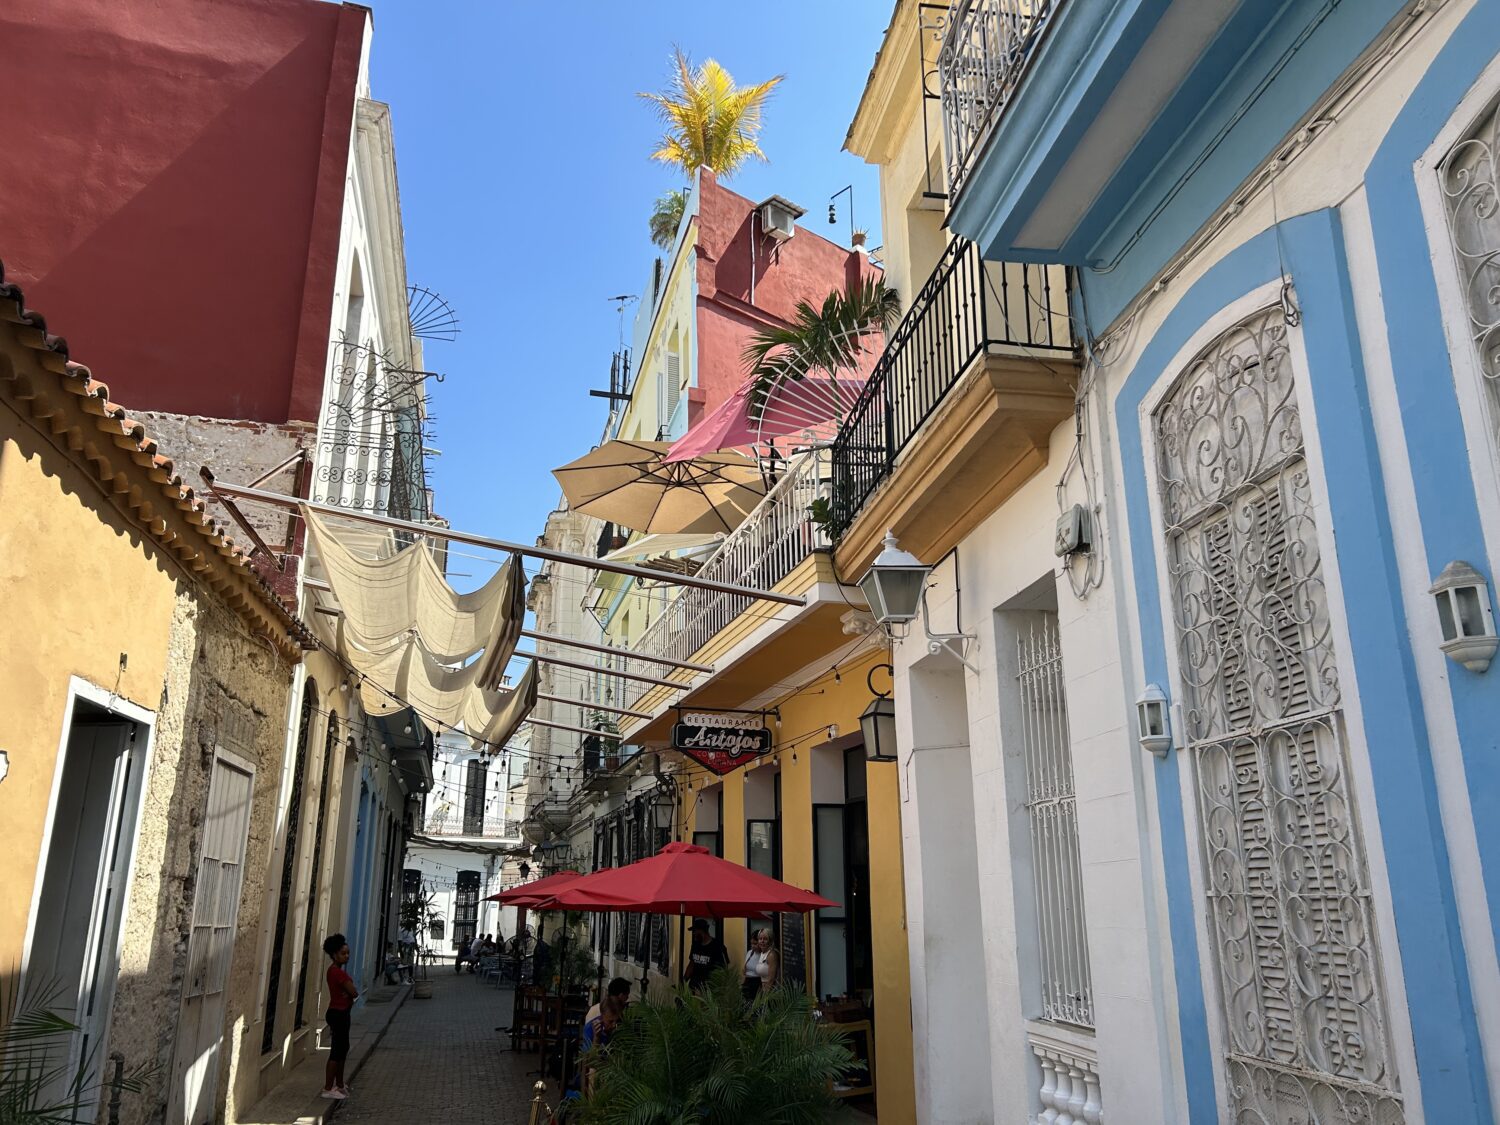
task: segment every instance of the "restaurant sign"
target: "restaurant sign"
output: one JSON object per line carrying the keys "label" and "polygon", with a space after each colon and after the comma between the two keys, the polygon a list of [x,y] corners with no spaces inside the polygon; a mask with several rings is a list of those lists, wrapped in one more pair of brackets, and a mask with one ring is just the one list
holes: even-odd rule
{"label": "restaurant sign", "polygon": [[753,717],[740,713],[720,713],[682,712],[672,731],[672,744],[675,749],[719,775],[727,774],[771,750],[773,745],[772,734],[759,715]]}

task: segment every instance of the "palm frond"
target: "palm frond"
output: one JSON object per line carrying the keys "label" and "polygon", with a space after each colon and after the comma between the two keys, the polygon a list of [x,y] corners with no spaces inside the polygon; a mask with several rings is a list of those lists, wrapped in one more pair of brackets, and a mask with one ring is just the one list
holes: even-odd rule
{"label": "palm frond", "polygon": [[706,168],[722,176],[729,176],[749,158],[767,159],[758,144],[764,103],[783,75],[749,86],[738,86],[729,72],[713,58],[696,67],[680,49],[674,49],[672,76],[667,89],[661,92],[643,92],[639,96],[653,104],[664,126],[664,134],[650,158],[679,167],[690,176],[700,168]]}
{"label": "palm frond", "polygon": [[671,191],[660,196],[655,200],[649,222],[651,242],[663,250],[671,250],[685,215],[687,192]]}
{"label": "palm frond", "polygon": [[741,354],[753,383],[749,398],[751,417],[758,417],[776,387],[819,371],[831,377],[856,368],[871,336],[891,329],[900,320],[900,296],[879,277],[868,277],[848,292],[832,291],[817,310],[805,301],[798,304],[788,327],[773,326],[757,330]]}

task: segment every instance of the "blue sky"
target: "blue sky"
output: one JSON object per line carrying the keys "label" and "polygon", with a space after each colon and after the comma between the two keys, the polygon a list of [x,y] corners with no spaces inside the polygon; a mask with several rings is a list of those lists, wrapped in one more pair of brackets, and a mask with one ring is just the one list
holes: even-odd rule
{"label": "blue sky", "polygon": [[532,542],[559,495],[549,469],[587,451],[600,435],[606,404],[586,391],[607,385],[609,359],[619,336],[612,294],[641,293],[654,254],[645,225],[653,198],[683,182],[671,169],[647,159],[661,130],[650,106],[634,94],[664,86],[674,43],[696,58],[715,57],[743,84],[785,74],[768,107],[761,141],[770,163],[748,165],[728,183],[752,199],[779,193],[808,209],[806,220],[846,242],[845,196],[837,228],[827,228],[827,198],[852,181],[856,220],[880,244],[876,171],[841,148],[891,9],[888,0],[682,4],[584,1],[550,8],[498,0],[373,0],[375,20],[371,82],[374,96],[392,105],[410,281],[436,289],[455,307],[463,325],[457,342],[427,344],[427,367],[447,377],[430,391],[440,456],[430,463],[439,512],[462,529],[522,542]]}

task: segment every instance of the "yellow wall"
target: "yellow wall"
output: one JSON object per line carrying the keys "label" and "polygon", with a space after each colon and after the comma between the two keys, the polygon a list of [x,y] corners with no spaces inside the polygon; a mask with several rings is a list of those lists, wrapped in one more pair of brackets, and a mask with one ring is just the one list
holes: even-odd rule
{"label": "yellow wall", "polygon": [[[828,728],[835,725],[840,736],[857,732],[859,715],[870,701],[865,678],[870,667],[885,660],[883,652],[839,668],[837,681],[831,673],[776,704],[781,717],[776,751],[759,762],[719,779],[701,767],[691,767],[686,775],[693,787],[684,792],[685,839],[690,840],[698,825],[699,800],[705,786],[722,785],[722,850],[726,859],[743,864],[746,858],[745,778],[761,770],[779,770],[781,777],[782,876],[787,883],[813,889],[812,747],[829,740]],[[893,764],[870,764],[867,769],[870,858],[870,898],[875,1000],[877,1112],[881,1125],[906,1125],[915,1120],[909,978],[897,775]],[[725,920],[723,938],[733,961],[747,945],[747,923],[743,920]],[[810,934],[807,952],[810,971],[815,953]]]}
{"label": "yellow wall", "polygon": [[155,713],[160,707],[177,587],[176,577],[152,543],[124,521],[102,495],[100,485],[82,473],[6,405],[0,403],[0,603],[3,607],[5,644],[0,645],[0,714],[6,715],[0,745],[9,755],[9,774],[0,785],[0,825],[4,826],[7,856],[0,868],[0,974],[20,963],[59,746],[66,725],[70,676],[77,676]]}

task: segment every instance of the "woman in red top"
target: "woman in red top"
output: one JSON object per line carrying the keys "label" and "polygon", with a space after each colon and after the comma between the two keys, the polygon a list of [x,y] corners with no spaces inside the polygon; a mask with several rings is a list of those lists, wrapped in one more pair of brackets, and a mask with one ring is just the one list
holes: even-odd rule
{"label": "woman in red top", "polygon": [[333,934],[324,941],[323,947],[331,962],[326,974],[330,998],[326,1015],[331,1041],[322,1097],[337,1100],[347,1098],[348,1090],[344,1076],[344,1064],[348,1053],[352,1002],[358,995],[353,980],[343,967],[350,960],[350,951],[344,934]]}

